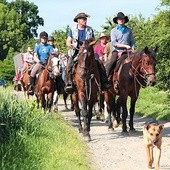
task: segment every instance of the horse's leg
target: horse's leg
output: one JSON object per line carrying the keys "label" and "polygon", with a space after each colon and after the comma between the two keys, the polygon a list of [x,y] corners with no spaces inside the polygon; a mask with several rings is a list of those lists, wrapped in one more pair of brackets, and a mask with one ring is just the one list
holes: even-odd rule
{"label": "horse's leg", "polygon": [[53,92],[51,92],[47,94],[47,107],[49,111],[50,112],[51,112],[51,108],[53,103]]}
{"label": "horse's leg", "polygon": [[66,102],[68,95],[64,90],[63,94],[63,98],[65,106],[65,109],[68,110],[67,104],[67,100]]}
{"label": "horse's leg", "polygon": [[120,118],[121,112],[120,99],[120,97],[118,97],[116,104],[116,109],[117,113],[116,111],[117,115],[116,113],[116,119],[118,123],[119,124],[121,120],[121,116]]}
{"label": "horse's leg", "polygon": [[125,93],[121,93],[123,94],[120,94],[120,104],[122,108],[122,132],[125,133],[123,132],[127,133],[127,129],[126,120],[128,115],[127,106],[127,95],[126,97]]}
{"label": "horse's leg", "polygon": [[54,106],[53,110],[54,112],[58,112],[58,95],[57,91],[54,92],[53,103],[53,108]]}
{"label": "horse's leg", "polygon": [[130,119],[129,123],[130,131],[135,131],[135,129],[133,123],[133,119],[135,111],[135,106],[137,98],[135,97],[131,97],[130,111]]}
{"label": "horse's leg", "polygon": [[90,127],[92,116],[92,112],[94,103],[91,102],[93,101],[91,101],[88,106],[89,108],[88,107],[89,111],[88,109],[87,119],[88,117],[87,128],[88,134],[86,135],[87,137],[86,141],[87,139],[87,141],[91,141],[90,131]]}
{"label": "horse's leg", "polygon": [[82,92],[78,92],[78,96],[80,97],[78,97],[81,104],[81,115],[83,116],[84,126],[83,131],[84,129],[84,136],[89,136],[89,133],[87,129],[88,118],[87,103],[86,97],[84,93]]}
{"label": "horse's leg", "polygon": [[72,99],[72,95],[70,95],[71,105],[71,109],[70,107],[71,111],[74,111],[74,103]]}
{"label": "horse's leg", "polygon": [[71,96],[72,100],[72,101],[74,105],[74,109],[77,117],[78,119],[78,123],[79,125],[78,127],[80,134],[83,130],[81,122],[81,119],[80,110],[78,102],[78,97],[76,93],[75,92],[71,95],[72,97]]}
{"label": "horse's leg", "polygon": [[41,100],[41,106],[44,110],[45,112],[46,106],[45,94],[44,94],[41,92],[39,92],[40,102]]}

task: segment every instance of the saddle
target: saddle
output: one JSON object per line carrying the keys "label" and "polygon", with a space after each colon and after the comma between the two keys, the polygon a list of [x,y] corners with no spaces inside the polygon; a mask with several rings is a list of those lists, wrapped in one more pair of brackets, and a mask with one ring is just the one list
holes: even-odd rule
{"label": "saddle", "polygon": [[121,52],[117,54],[117,59],[116,66],[114,70],[113,76],[114,82],[113,81],[114,85],[113,87],[115,92],[117,94],[119,94],[120,93],[119,88],[119,73],[118,72],[120,68],[121,70],[121,66],[125,59],[128,57],[129,53],[126,51],[128,50]]}

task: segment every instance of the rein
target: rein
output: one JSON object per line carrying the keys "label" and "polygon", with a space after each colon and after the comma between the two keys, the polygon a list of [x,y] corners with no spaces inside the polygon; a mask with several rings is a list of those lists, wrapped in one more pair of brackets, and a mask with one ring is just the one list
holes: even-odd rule
{"label": "rein", "polygon": [[[98,88],[100,93],[101,93],[101,89],[100,85],[97,80],[94,73],[88,74],[86,71],[85,76],[86,74],[85,81],[85,88],[87,100],[90,101],[92,92],[92,80],[94,79],[95,82]],[[79,64],[78,63],[78,67],[84,70],[87,70],[88,69],[85,65],[83,66]],[[87,53],[87,51],[88,50],[84,49],[83,53]],[[83,79],[80,73],[79,76]],[[84,48],[86,47],[82,47],[80,48]],[[80,50],[79,48],[78,50]],[[89,92],[88,90],[89,88]]]}

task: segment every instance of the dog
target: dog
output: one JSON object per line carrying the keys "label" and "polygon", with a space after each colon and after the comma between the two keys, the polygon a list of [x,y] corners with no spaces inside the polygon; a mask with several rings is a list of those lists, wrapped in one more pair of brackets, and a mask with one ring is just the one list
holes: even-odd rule
{"label": "dog", "polygon": [[155,170],[159,170],[160,163],[161,151],[162,138],[163,130],[164,125],[160,125],[157,120],[153,119],[148,119],[150,120],[146,121],[143,129],[143,133],[144,143],[146,151],[148,164],[148,168],[152,169],[152,165],[154,160],[153,152],[153,148],[157,149],[156,150],[156,153]]}

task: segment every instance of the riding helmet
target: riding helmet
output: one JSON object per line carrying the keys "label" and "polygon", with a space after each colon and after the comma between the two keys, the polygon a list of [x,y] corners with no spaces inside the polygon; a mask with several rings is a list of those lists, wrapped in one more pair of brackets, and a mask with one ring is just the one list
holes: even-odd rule
{"label": "riding helmet", "polygon": [[44,38],[48,39],[48,34],[44,31],[42,32],[41,32],[39,36],[41,37],[39,38]]}
{"label": "riding helmet", "polygon": [[54,37],[53,36],[49,36],[48,39],[48,41],[55,41]]}

